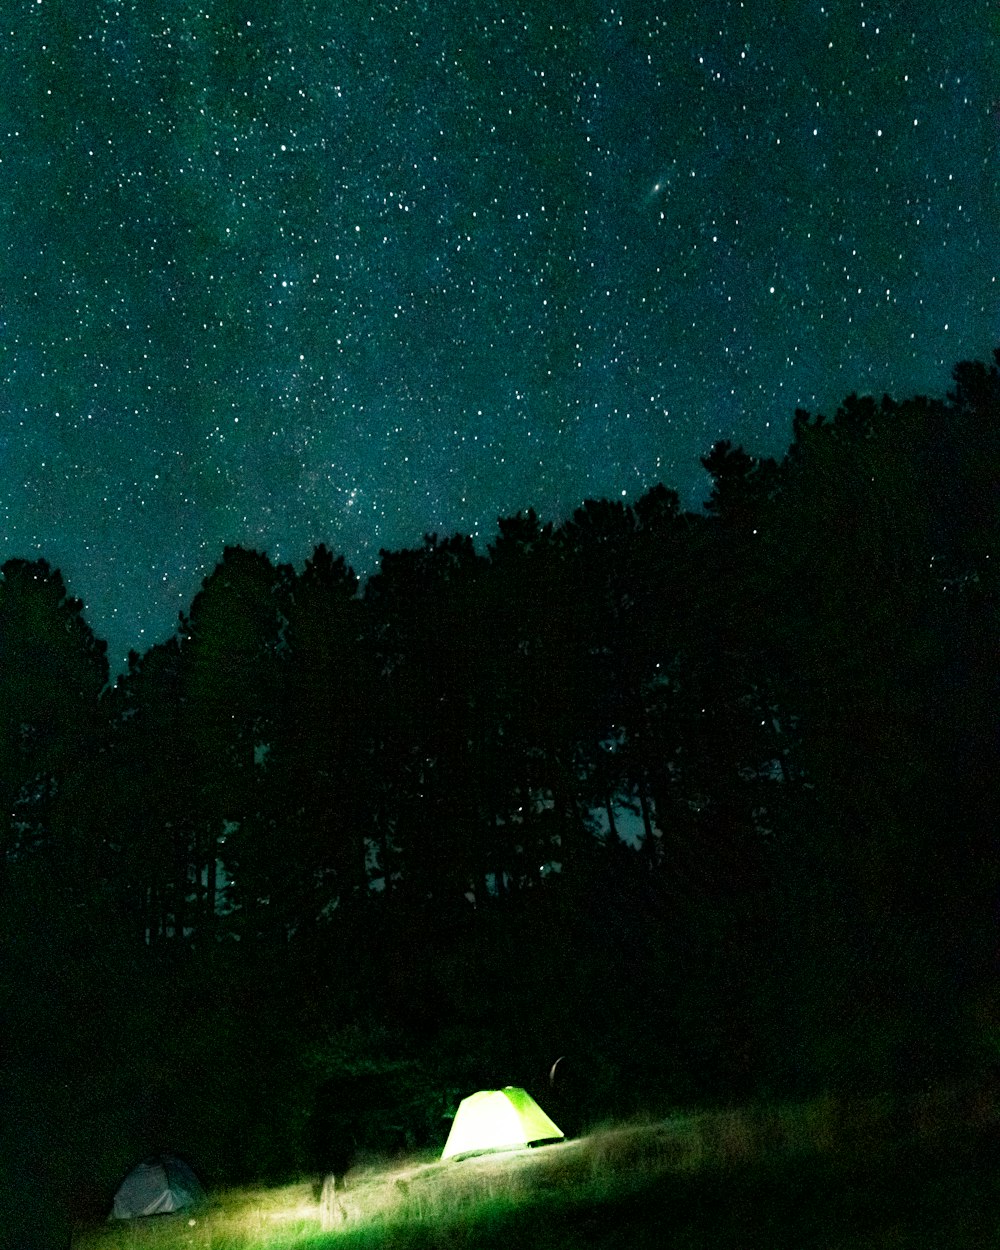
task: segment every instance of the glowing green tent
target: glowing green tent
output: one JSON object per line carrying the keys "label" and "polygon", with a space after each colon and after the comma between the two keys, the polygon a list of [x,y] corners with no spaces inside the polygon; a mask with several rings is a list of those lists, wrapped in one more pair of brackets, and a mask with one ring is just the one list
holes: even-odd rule
{"label": "glowing green tent", "polygon": [[445,1159],[494,1150],[512,1149],[564,1138],[563,1133],[524,1089],[509,1086],[499,1090],[479,1091],[461,1101],[441,1157]]}

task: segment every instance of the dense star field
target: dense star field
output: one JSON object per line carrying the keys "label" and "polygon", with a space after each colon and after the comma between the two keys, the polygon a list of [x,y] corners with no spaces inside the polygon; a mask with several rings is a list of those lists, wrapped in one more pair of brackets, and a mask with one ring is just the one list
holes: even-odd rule
{"label": "dense star field", "polygon": [[943,394],[956,360],[986,357],[1000,339],[997,156],[1000,138],[999,19],[991,3],[920,0],[644,0],[640,3],[299,0],[14,0],[0,28],[0,214],[2,381],[0,392],[0,557],[44,558],[59,565],[118,669],[129,646],[142,650],[167,635],[228,542],[299,564],[321,540],[365,574],[377,567],[379,549],[414,546],[428,530],[492,539],[498,517],[530,506],[558,521],[587,497],[634,498],[661,480],[695,507],[708,491],[698,457],[725,436],[760,454],[784,451],[795,406],[831,411],[849,391]]}

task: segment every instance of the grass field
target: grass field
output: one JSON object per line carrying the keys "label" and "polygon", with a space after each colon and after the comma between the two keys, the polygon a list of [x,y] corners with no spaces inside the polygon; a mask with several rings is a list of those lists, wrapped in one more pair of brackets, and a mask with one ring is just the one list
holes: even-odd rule
{"label": "grass field", "polygon": [[678,1117],[652,1124],[612,1127],[563,1144],[443,1164],[424,1160],[355,1170],[332,1194],[318,1179],[278,1188],[230,1191],[214,1195],[202,1211],[78,1230],[73,1250],[373,1250],[378,1246],[402,1250],[516,1250],[548,1250],[584,1246],[607,1250],[662,1245],[684,1250],[902,1250],[1000,1250],[1000,1138],[995,1108],[949,1107],[946,1095],[907,1115],[904,1123],[879,1099],[846,1103],[826,1099],[803,1106],[730,1111]]}

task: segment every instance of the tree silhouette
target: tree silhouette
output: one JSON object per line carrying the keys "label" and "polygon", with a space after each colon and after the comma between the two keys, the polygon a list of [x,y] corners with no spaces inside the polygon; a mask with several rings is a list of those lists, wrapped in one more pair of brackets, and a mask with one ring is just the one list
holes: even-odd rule
{"label": "tree silhouette", "polygon": [[108,679],[106,644],[95,639],[82,614],[83,602],[68,595],[61,574],[43,561],[14,560],[7,561],[0,570],[0,864],[29,855],[40,849],[57,850],[50,845],[52,812],[72,773],[84,767],[96,733],[98,698]]}
{"label": "tree silhouette", "polygon": [[369,580],[365,593],[368,625],[379,675],[380,700],[375,722],[377,767],[393,779],[392,792],[382,790],[382,797],[391,801],[379,810],[380,841],[387,851],[390,882],[404,904],[422,910],[429,902],[444,922],[469,910],[466,895],[475,892],[492,866],[482,862],[483,822],[488,820],[470,761],[478,750],[480,727],[474,692],[483,633],[474,612],[480,563],[469,538],[458,535],[442,541],[430,534],[420,549],[382,554],[381,570]]}
{"label": "tree silhouette", "polygon": [[374,788],[371,719],[376,698],[375,673],[363,636],[362,602],[357,598],[358,580],[345,562],[320,545],[289,588],[279,670],[278,716],[263,768],[271,826],[282,831],[279,845],[262,849],[259,872],[265,875],[271,909],[284,923],[308,932],[322,914],[338,906],[340,919],[367,895],[371,797]]}
{"label": "tree silhouette", "polygon": [[138,941],[152,945],[183,942],[193,923],[192,911],[201,861],[195,845],[194,828],[199,807],[198,776],[203,764],[197,753],[197,736],[193,733],[180,639],[176,636],[149,649],[143,656],[130,652],[128,669],[105,699],[109,729],[108,752],[99,776],[104,805],[102,817],[112,829],[116,854],[113,884],[120,913],[131,918]]}
{"label": "tree silhouette", "polygon": [[200,925],[212,927],[216,910],[217,863],[224,862],[232,877],[231,896],[245,922],[244,937],[253,937],[256,912],[267,899],[266,864],[281,860],[281,830],[266,800],[265,762],[276,733],[280,660],[287,597],[293,574],[289,566],[274,567],[264,554],[228,546],[219,565],[205,580],[181,626],[181,654],[185,709],[196,760],[197,803],[190,826],[196,911]]}

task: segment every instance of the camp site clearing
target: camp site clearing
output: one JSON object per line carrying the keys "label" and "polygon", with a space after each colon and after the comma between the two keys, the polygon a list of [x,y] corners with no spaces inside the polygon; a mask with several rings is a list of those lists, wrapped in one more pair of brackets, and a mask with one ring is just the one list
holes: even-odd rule
{"label": "camp site clearing", "polygon": [[891,1099],[822,1097],[806,1104],[734,1109],[678,1116],[654,1123],[613,1126],[570,1141],[448,1159],[354,1170],[336,1190],[337,1209],[324,1210],[319,1181],[212,1195],[202,1210],[78,1230],[73,1250],[371,1250],[391,1243],[395,1250],[511,1250],[663,1246],[668,1226],[675,1245],[712,1245],[714,1250],[799,1250],[804,1245],[822,1245],[825,1250],[877,1250],[890,1246],[969,1250],[995,1245],[1000,1222],[1000,1176],[996,1164],[1000,1117],[994,1104],[956,1120],[936,1089],[911,1111],[903,1132]]}

